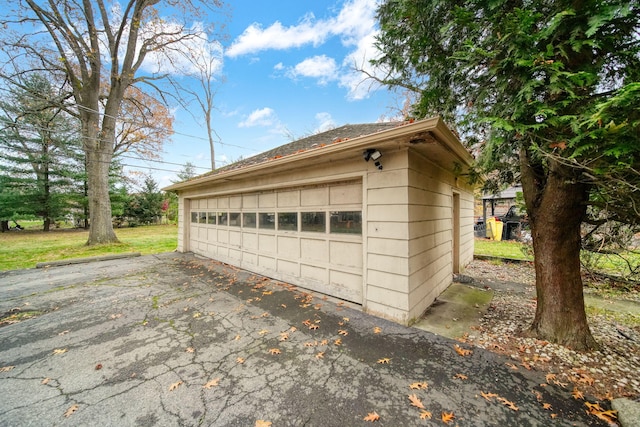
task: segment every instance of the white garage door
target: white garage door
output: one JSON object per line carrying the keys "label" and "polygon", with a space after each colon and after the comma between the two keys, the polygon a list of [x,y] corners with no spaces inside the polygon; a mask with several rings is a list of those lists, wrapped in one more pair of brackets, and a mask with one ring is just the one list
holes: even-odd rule
{"label": "white garage door", "polygon": [[190,201],[190,251],[236,265],[249,270],[343,299],[361,304],[363,284],[362,207],[362,183],[352,181],[321,185],[193,200]]}

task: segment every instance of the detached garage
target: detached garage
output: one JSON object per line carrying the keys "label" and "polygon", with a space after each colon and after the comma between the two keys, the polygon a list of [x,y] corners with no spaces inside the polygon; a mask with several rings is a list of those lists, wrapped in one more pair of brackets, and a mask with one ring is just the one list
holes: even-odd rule
{"label": "detached garage", "polygon": [[463,177],[473,158],[438,117],[413,123],[385,123],[348,125],[302,139],[165,189],[179,194],[178,251],[196,253],[267,276],[362,305],[364,311],[405,324],[417,319],[452,281],[452,275],[473,259],[474,190]]}

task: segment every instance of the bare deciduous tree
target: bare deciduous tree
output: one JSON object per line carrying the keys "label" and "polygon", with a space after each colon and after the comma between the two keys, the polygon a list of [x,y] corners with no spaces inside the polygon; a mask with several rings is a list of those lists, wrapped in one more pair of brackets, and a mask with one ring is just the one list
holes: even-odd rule
{"label": "bare deciduous tree", "polygon": [[[68,81],[69,96],[65,98],[67,107],[79,117],[87,168],[90,222],[89,244],[116,242],[117,238],[113,229],[109,196],[108,171],[114,155],[119,116],[124,98],[131,87],[146,87],[157,91],[160,97],[167,100],[162,84],[169,76],[164,59],[183,51],[190,42],[202,37],[203,26],[187,24],[187,19],[194,20],[204,17],[203,13],[222,8],[220,0],[208,0],[198,4],[192,1],[128,0],[121,3],[104,0],[69,0],[53,1],[20,0],[6,7],[0,22],[5,30],[0,41],[5,55],[1,76],[7,79],[26,71],[41,70],[59,74]],[[154,70],[148,67],[152,62],[158,64]],[[107,86],[101,88],[104,80],[108,81]]]}

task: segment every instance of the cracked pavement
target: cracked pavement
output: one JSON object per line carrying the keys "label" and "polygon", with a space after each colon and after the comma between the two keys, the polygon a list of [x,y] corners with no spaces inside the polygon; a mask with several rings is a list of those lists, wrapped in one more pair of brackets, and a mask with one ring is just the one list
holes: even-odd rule
{"label": "cracked pavement", "polygon": [[[586,413],[584,402],[571,398],[571,390],[546,383],[542,373],[509,367],[507,358],[414,328],[401,326],[367,314],[342,302],[207,259],[188,254],[168,253],[134,258],[0,273],[0,314],[4,313],[0,336],[0,425],[5,426],[254,426],[257,420],[269,421],[274,426],[372,426],[364,418],[375,411],[380,417],[374,426],[444,425],[440,414],[454,412],[454,425],[467,426],[609,425]],[[421,419],[422,410],[410,404],[409,395],[415,394],[434,417]],[[458,355],[454,346],[473,351],[467,356]],[[410,384],[427,382],[428,387],[411,389]],[[484,399],[480,393],[495,393],[494,397]],[[518,410],[510,409],[505,402],[511,402]]]}

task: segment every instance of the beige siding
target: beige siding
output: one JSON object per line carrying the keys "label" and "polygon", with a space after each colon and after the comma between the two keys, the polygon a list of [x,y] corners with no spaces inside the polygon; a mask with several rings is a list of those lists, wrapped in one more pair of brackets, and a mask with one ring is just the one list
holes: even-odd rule
{"label": "beige siding", "polygon": [[401,184],[405,180],[408,161],[408,150],[385,153],[382,171],[371,168],[367,176],[366,201],[367,225],[366,292],[365,311],[403,323],[407,323],[408,301],[408,268],[409,252],[407,243],[409,239],[408,218],[408,209],[409,197],[406,186]]}
{"label": "beige siding", "polygon": [[189,204],[189,200],[185,200],[183,197],[179,197],[178,202],[178,229],[177,250],[180,252],[185,252],[189,250],[185,243],[188,243],[189,237],[188,229],[190,225],[190,218],[188,217],[190,210]]}
{"label": "beige siding", "polygon": [[459,213],[460,223],[459,260],[461,265],[468,263],[473,255],[473,221],[472,217],[473,196],[472,189],[461,185],[454,175],[431,162],[425,158],[417,155],[410,157],[410,165],[408,169],[409,185],[409,193],[412,197],[409,209],[409,219],[411,258],[409,264],[409,297],[410,303],[408,319],[417,319],[451,282],[454,269],[454,234],[453,225],[454,193],[459,194],[460,206]]}

